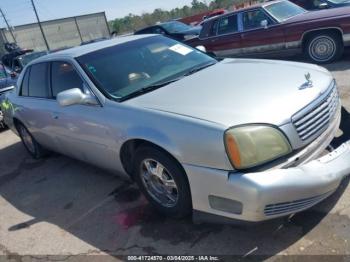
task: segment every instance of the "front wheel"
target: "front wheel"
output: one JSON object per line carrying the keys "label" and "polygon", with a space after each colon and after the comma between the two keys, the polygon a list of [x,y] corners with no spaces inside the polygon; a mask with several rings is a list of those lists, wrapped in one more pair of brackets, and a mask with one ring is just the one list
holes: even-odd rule
{"label": "front wheel", "polygon": [[333,62],[337,60],[342,56],[344,49],[343,43],[341,38],[337,34],[331,33],[318,33],[308,38],[306,42],[304,51],[306,56],[313,62],[319,64],[324,64]]}
{"label": "front wheel", "polygon": [[190,191],[186,175],[180,165],[166,153],[153,147],[143,147],[136,151],[134,162],[134,166],[135,166],[133,174],[136,182],[143,193],[152,205],[161,213],[168,216],[179,218],[189,215],[192,210],[191,197]]}

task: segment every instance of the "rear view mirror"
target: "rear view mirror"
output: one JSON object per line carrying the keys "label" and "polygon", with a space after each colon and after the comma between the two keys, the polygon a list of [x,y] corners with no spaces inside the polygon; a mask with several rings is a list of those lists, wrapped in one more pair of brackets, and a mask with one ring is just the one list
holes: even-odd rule
{"label": "rear view mirror", "polygon": [[204,46],[200,45],[201,46],[196,46],[196,49],[202,52],[206,53],[206,48]]}
{"label": "rear view mirror", "polygon": [[260,24],[261,26],[262,27],[266,29],[268,28],[268,21],[266,20],[262,20]]}
{"label": "rear view mirror", "polygon": [[98,102],[95,97],[90,94],[85,94],[78,88],[74,88],[64,91],[63,91],[57,94],[57,99],[58,103],[62,106],[67,106],[79,104],[86,105],[98,105]]}

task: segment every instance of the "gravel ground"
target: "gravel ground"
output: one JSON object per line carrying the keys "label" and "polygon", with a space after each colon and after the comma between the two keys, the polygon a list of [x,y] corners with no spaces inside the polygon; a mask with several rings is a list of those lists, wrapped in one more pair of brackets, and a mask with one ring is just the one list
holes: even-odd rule
{"label": "gravel ground", "polygon": [[[274,261],[280,259],[282,255],[323,255],[316,260],[333,258],[324,255],[350,255],[350,199],[349,178],[345,179],[338,190],[332,196],[308,211],[297,214],[289,220],[283,219],[253,226],[208,225],[208,224],[194,225],[190,219],[176,220],[165,218],[155,213],[149,206],[136,187],[130,183],[102,170],[60,155],[54,155],[43,160],[32,160],[25,151],[18,138],[9,130],[0,131],[0,255],[0,259],[11,259],[18,260],[18,255],[26,255],[35,259],[67,260],[80,258],[81,262],[87,260],[86,254],[93,255],[90,259],[118,260],[120,256],[133,254],[224,255],[235,255],[239,257],[259,255],[263,258]],[[338,82],[344,107],[342,127],[343,135],[334,142],[338,144],[350,138],[350,55],[346,55],[340,62],[327,66],[333,73]],[[51,254],[55,257],[45,257]]]}

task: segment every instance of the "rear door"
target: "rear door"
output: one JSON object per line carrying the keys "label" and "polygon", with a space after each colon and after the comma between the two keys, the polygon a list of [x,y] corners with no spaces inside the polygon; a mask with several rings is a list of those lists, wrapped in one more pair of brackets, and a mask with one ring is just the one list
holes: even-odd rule
{"label": "rear door", "polygon": [[228,57],[235,56],[239,50],[241,46],[241,39],[238,24],[238,18],[237,14],[231,14],[217,19],[211,23],[210,28],[207,33],[206,38],[202,39],[200,44],[206,47],[207,51],[214,54],[219,57]]}
{"label": "rear door", "polygon": [[[285,42],[284,31],[279,23],[267,14],[263,8],[258,8],[239,13],[239,23],[242,31],[241,36],[241,55],[258,54],[264,54],[279,51],[285,49]],[[267,24],[266,28],[263,26],[264,20]]]}
{"label": "rear door", "polygon": [[54,150],[52,136],[52,111],[53,101],[49,99],[51,95],[49,90],[48,73],[48,63],[39,63],[31,66],[26,69],[21,86],[16,109],[16,113],[20,119],[37,141],[44,146]]}

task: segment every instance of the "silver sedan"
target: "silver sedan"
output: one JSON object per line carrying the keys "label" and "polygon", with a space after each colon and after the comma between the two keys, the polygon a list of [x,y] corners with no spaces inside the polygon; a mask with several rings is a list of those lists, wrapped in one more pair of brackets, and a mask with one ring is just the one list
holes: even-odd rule
{"label": "silver sedan", "polygon": [[350,174],[350,144],[346,143],[325,156],[319,157],[329,145],[339,128],[341,107],[336,84],[328,71],[315,65],[279,61],[236,59],[216,60],[197,50],[165,37],[156,35],[145,35],[118,38],[54,53],[38,59],[26,66],[19,78],[16,92],[7,95],[3,103],[6,124],[20,136],[26,149],[35,158],[43,157],[49,149],[132,178],[158,211],[170,216],[183,217],[193,212],[195,219],[224,218],[252,221],[261,221],[301,211],[319,202],[334,192],[344,176]]}

